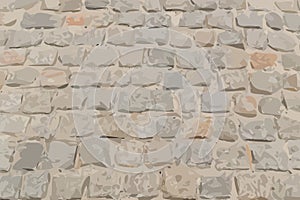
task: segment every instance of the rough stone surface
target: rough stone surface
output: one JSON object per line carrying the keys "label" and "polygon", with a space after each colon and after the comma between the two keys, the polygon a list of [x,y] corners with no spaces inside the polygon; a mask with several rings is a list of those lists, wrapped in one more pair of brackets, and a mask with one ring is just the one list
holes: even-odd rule
{"label": "rough stone surface", "polygon": [[64,20],[64,17],[61,17],[57,15],[53,15],[44,13],[35,13],[37,14],[24,13],[23,20],[21,21],[21,25],[22,27],[27,29],[34,28],[55,28],[59,27],[63,24]]}
{"label": "rough stone surface", "polygon": [[271,12],[265,15],[266,24],[268,24],[266,25],[273,29],[277,30],[281,30],[283,27],[283,21],[281,17],[281,16],[274,12]]}
{"label": "rough stone surface", "polygon": [[212,26],[212,27],[229,30],[233,29],[233,14],[229,11],[218,10],[207,16],[208,21],[208,25]]}
{"label": "rough stone surface", "polygon": [[262,94],[271,94],[276,92],[282,88],[283,81],[282,76],[279,72],[274,72],[268,73],[260,71],[256,71],[258,72],[255,72],[250,75],[251,91],[255,93]]}
{"label": "rough stone surface", "polygon": [[267,46],[267,35],[265,31],[264,30],[256,29],[249,29],[246,31],[247,39],[246,37],[248,46],[252,47],[252,48],[265,50]]}
{"label": "rough stone surface", "polygon": [[25,31],[21,30],[23,31],[12,31],[9,33],[9,37],[7,41],[6,45],[11,48],[18,48],[34,46],[38,45],[42,42],[43,36],[43,32],[37,31]]}
{"label": "rough stone surface", "polygon": [[250,62],[252,67],[253,68],[259,70],[263,69],[267,67],[277,66],[276,65],[277,58],[276,54],[262,53],[257,52],[253,54],[252,53]]}
{"label": "rough stone surface", "polygon": [[256,12],[251,12],[249,13],[245,13],[238,15],[236,19],[237,21],[237,25],[242,27],[253,28],[262,28],[263,24],[263,15],[260,15]]}
{"label": "rough stone surface", "polygon": [[286,52],[293,51],[296,45],[297,45],[293,38],[289,35],[283,32],[273,32],[268,34],[268,42],[270,47],[276,50]]}
{"label": "rough stone surface", "polygon": [[46,196],[49,182],[50,178],[50,174],[48,172],[44,171],[38,171],[29,173],[24,176],[23,188],[22,188],[20,196],[23,198],[43,198]]}

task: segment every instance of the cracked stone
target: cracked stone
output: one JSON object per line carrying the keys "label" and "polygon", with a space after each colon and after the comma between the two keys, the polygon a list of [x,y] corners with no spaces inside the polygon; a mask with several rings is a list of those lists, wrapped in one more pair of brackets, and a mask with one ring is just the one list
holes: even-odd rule
{"label": "cracked stone", "polygon": [[46,44],[61,47],[69,46],[71,43],[73,39],[73,35],[69,30],[63,29],[59,29],[50,32],[45,36],[44,41]]}
{"label": "cracked stone", "polygon": [[281,30],[283,27],[283,21],[281,17],[281,16],[274,12],[270,12],[265,15],[266,25],[275,30]]}
{"label": "cracked stone", "polygon": [[246,0],[220,0],[220,8],[225,9],[238,9],[236,10],[246,9]]}
{"label": "cracked stone", "polygon": [[13,48],[22,48],[26,47],[35,46],[39,45],[42,41],[43,37],[43,32],[37,31],[28,31],[21,30],[17,31],[10,31],[9,34],[8,40],[6,44],[8,47]]}
{"label": "cracked stone", "polygon": [[47,68],[43,69],[40,75],[40,82],[41,86],[46,87],[59,87],[66,86],[69,82],[69,80],[70,72],[58,68],[54,68],[50,67],[52,68]]}
{"label": "cracked stone", "polygon": [[191,2],[187,0],[166,0],[164,3],[164,9],[167,11],[188,11],[193,9],[193,6]]}
{"label": "cracked stone", "polygon": [[28,64],[32,66],[40,65],[45,66],[50,66],[54,64],[56,60],[57,56],[57,51],[55,48],[47,47],[39,47],[31,50],[29,55],[28,58]]}
{"label": "cracked stone", "polygon": [[50,179],[50,173],[46,171],[37,171],[33,172],[29,172],[26,174],[24,176],[23,186],[21,190],[20,196],[23,198],[45,198],[47,193],[49,183]]}
{"label": "cracked stone", "polygon": [[257,114],[256,107],[257,109],[257,103],[255,98],[251,96],[247,95],[241,95],[237,97],[235,101],[236,101],[236,103],[234,107],[234,112],[242,116],[247,117],[255,117]]}
{"label": "cracked stone", "polygon": [[283,19],[285,26],[286,24],[287,30],[294,31],[300,31],[300,15],[296,14],[291,14],[287,13],[283,15]]}
{"label": "cracked stone", "polygon": [[241,32],[226,31],[221,33],[218,36],[218,42],[222,44],[227,45],[243,48],[243,37]]}
{"label": "cracked stone", "polygon": [[89,53],[83,64],[84,66],[89,67],[102,67],[112,65],[116,58],[117,60],[118,56],[118,55],[115,49],[111,48],[113,47],[98,46]]}
{"label": "cracked stone", "polygon": [[193,12],[185,12],[183,13],[181,19],[180,17],[179,26],[182,27],[197,28],[201,28],[205,27],[206,14],[203,12],[199,11],[195,11]]}
{"label": "cracked stone", "polygon": [[51,167],[67,169],[67,168],[71,168],[74,164],[76,146],[67,144],[67,143],[62,142],[58,141],[52,141],[49,146],[49,149],[47,153],[47,157],[50,161],[51,163]]}
{"label": "cracked stone", "polygon": [[27,54],[27,50],[25,49],[6,49],[8,50],[1,49],[0,52],[0,66],[11,65],[20,65],[24,64],[24,63],[26,59]]}
{"label": "cracked stone", "polygon": [[45,13],[40,13],[32,14],[25,12],[23,18],[23,19],[21,22],[21,27],[26,29],[35,28],[40,29],[38,28],[43,28],[47,29],[52,28],[57,28],[61,27],[65,20],[65,18],[61,18],[61,17],[57,15],[53,15]]}
{"label": "cracked stone", "polygon": [[21,189],[22,176],[18,175],[1,175],[0,178],[0,194],[1,198],[8,199],[18,199],[19,197],[20,187]]}
{"label": "cracked stone", "polygon": [[252,141],[267,141],[272,142],[270,141],[275,141],[275,139],[277,131],[276,125],[273,118],[267,118],[259,119],[255,119],[250,121],[246,121],[241,123],[240,131],[240,135],[242,139]]}
{"label": "cracked stone", "polygon": [[283,84],[283,80],[282,76],[279,72],[275,71],[270,73],[262,72],[263,71],[258,71],[251,74],[250,73],[250,78],[251,90],[253,93],[262,94],[272,94],[278,91],[282,88]]}
{"label": "cracked stone", "polygon": [[260,70],[269,67],[276,66],[277,56],[276,54],[266,53],[254,52],[256,53],[252,54],[250,58],[251,58],[250,62],[253,69]]}
{"label": "cracked stone", "polygon": [[145,22],[145,26],[150,28],[165,27],[170,27],[171,25],[171,17],[168,15],[160,12],[158,13],[148,13],[146,16]]}
{"label": "cracked stone", "polygon": [[30,117],[21,115],[5,114],[1,114],[0,117],[0,131],[4,133],[18,134],[19,133],[25,133],[25,131],[30,119]]}
{"label": "cracked stone", "polygon": [[268,38],[269,46],[274,49],[280,51],[286,52],[293,51],[297,44],[296,43],[292,37],[286,33],[282,32],[272,32],[268,34]]}
{"label": "cracked stone", "polygon": [[260,100],[258,104],[258,109],[262,114],[269,115],[279,116],[283,110],[283,106],[281,102],[281,99],[273,97],[265,97]]}
{"label": "cracked stone", "polygon": [[248,46],[252,47],[253,48],[264,50],[267,48],[267,35],[265,31],[258,29],[249,29],[247,30],[246,31],[246,38]]}
{"label": "cracked stone", "polygon": [[295,54],[282,54],[281,58],[282,60],[282,64],[285,70],[293,69],[297,71],[300,71],[300,56]]}
{"label": "cracked stone", "polygon": [[213,177],[204,177],[201,179],[200,190],[200,197],[206,198],[208,199],[217,198],[215,199],[224,198],[229,198],[231,197],[232,185],[232,180],[230,176],[221,175],[223,176]]}
{"label": "cracked stone", "polygon": [[75,47],[71,46],[73,47],[66,47],[62,49],[59,49],[58,53],[59,55],[59,59],[62,64],[66,66],[80,66],[82,63],[86,53],[86,49],[82,47]]}
{"label": "cracked stone", "polygon": [[194,35],[194,39],[196,43],[199,47],[210,47],[214,45],[215,41],[215,32],[212,30],[201,30],[197,31]]}
{"label": "cracked stone", "polygon": [[[4,171],[8,172],[10,170],[11,166],[11,161],[15,150],[16,142],[12,137],[5,135],[1,135],[0,138],[0,171]],[[1,188],[1,184],[0,183],[0,188]],[[0,195],[1,193],[1,189],[0,190]],[[1,182],[1,177],[0,180]]]}
{"label": "cracked stone", "polygon": [[28,85],[33,84],[37,77],[38,77],[39,73],[36,69],[28,67],[21,69],[9,74],[7,79],[6,84],[11,87],[17,87],[23,85]]}
{"label": "cracked stone", "polygon": [[[16,162],[13,167],[13,169],[20,170],[31,170],[36,169],[36,168],[38,164],[41,160],[43,152],[44,152],[42,144],[36,141],[27,141],[29,142],[19,144],[17,147],[16,152],[18,152],[18,156]],[[28,187],[30,187],[30,184],[28,184]]]}
{"label": "cracked stone", "polygon": [[145,15],[143,13],[137,12],[131,12],[127,13],[123,13],[119,14],[118,19],[118,24],[121,25],[125,25],[133,27],[143,26],[143,25],[145,22]]}
{"label": "cracked stone", "polygon": [[129,0],[131,1],[127,0],[122,1],[116,0],[111,0],[111,7],[115,10],[120,12],[124,12],[135,11],[139,10],[140,4],[138,0]]}
{"label": "cracked stone", "polygon": [[86,0],[85,3],[85,7],[88,9],[94,10],[95,9],[101,9],[105,8],[109,5],[110,1],[108,0]]}
{"label": "cracked stone", "polygon": [[233,29],[233,13],[229,11],[220,10],[216,10],[218,11],[214,11],[212,14],[208,14],[207,17],[208,21],[208,25],[214,27],[214,28],[218,28],[222,29],[229,30]]}
{"label": "cracked stone", "polygon": [[223,90],[228,91],[243,90],[247,89],[248,85],[248,77],[247,70],[224,70],[221,74],[220,78],[221,78],[223,84],[221,86]]}
{"label": "cracked stone", "polygon": [[44,91],[36,91],[35,93],[33,92],[28,92],[24,95],[23,106],[23,112],[26,113],[33,114],[37,114],[46,113],[47,114],[51,112],[52,111],[51,102],[51,97],[50,92]]}

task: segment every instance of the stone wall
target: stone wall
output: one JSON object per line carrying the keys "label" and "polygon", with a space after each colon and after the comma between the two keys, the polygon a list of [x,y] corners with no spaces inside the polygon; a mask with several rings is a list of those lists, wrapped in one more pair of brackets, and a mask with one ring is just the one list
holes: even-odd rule
{"label": "stone wall", "polygon": [[294,0],[0,0],[0,199],[186,199],[295,200],[300,198],[300,54],[299,50],[300,28],[300,1]]}

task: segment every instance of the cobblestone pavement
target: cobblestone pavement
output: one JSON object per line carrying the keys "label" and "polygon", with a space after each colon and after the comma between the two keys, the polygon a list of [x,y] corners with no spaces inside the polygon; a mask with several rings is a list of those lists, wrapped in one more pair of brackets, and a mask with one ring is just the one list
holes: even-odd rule
{"label": "cobblestone pavement", "polygon": [[181,199],[300,200],[300,194],[300,33],[300,1],[294,0],[0,0],[0,199],[105,199],[140,200]]}

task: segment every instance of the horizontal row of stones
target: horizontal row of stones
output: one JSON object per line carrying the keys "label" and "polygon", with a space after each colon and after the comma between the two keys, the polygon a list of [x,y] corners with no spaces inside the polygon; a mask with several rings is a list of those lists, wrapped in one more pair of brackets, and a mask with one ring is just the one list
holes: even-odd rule
{"label": "horizontal row of stones", "polygon": [[54,199],[78,199],[85,196],[93,198],[105,197],[109,199],[124,199],[127,197],[133,197],[129,199],[137,199],[143,197],[157,197],[162,191],[164,198],[196,199],[200,197],[206,199],[230,199],[235,191],[239,198],[247,199],[264,198],[296,199],[300,197],[299,184],[300,175],[296,174],[269,172],[256,172],[252,173],[246,172],[226,173],[215,175],[204,175],[183,164],[171,165],[159,171],[144,173],[132,174],[128,174],[101,167],[93,166],[89,166],[78,169],[53,172],[45,170],[40,170],[29,172],[24,175],[16,175],[6,174],[0,175],[0,179],[1,183],[6,183],[0,185],[0,194],[2,198],[9,199],[15,199],[24,198],[29,199],[33,198],[42,199],[47,196]]}

